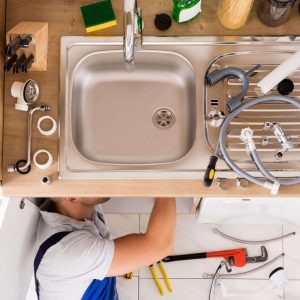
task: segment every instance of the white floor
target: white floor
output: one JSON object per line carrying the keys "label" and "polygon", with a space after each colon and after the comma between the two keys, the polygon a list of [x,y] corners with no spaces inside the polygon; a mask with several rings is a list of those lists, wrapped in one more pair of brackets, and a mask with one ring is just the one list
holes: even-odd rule
{"label": "white floor", "polygon": [[[246,276],[223,280],[230,292],[249,293],[262,289],[269,284],[268,278],[271,271],[280,266],[284,267],[289,280],[285,287],[275,291],[261,298],[252,298],[256,300],[270,300],[281,299],[277,295],[285,296],[285,300],[300,300],[300,292],[300,227],[291,225],[219,225],[218,228],[228,234],[245,239],[260,240],[278,236],[293,231],[299,232],[294,236],[287,239],[266,245],[270,259],[284,252],[285,257],[263,270]],[[148,268],[142,269],[135,273],[133,279],[129,280],[119,276],[117,281],[120,300],[153,300],[160,299],[191,300],[208,300],[208,296],[211,280],[204,278],[203,273],[214,273],[220,261],[214,258],[210,259],[164,263],[174,292],[169,293],[158,268],[157,269],[165,294],[162,298]],[[249,256],[260,256],[260,245],[244,245],[229,241],[213,233],[214,225],[196,223],[194,214],[177,214],[176,236],[174,254],[178,254],[229,249],[234,248],[247,247]],[[113,238],[132,233],[145,232],[150,214],[107,214],[106,216],[110,229]],[[245,271],[259,266],[259,264],[250,264],[243,268],[233,270],[233,272]],[[32,288],[26,300],[36,299]],[[217,296],[213,300],[223,299]],[[241,300],[241,297],[229,299]]]}
{"label": "white floor", "polygon": [[[286,300],[296,300],[300,299],[300,227],[289,225],[219,225],[219,229],[229,234],[245,239],[260,240],[278,236],[291,231],[298,231],[299,234],[284,240],[266,245],[270,259],[284,252],[285,257],[264,270],[248,275],[224,281],[230,292],[244,292],[249,293],[257,291],[269,284],[269,275],[271,271],[280,266],[285,268],[289,281],[284,288],[275,291],[261,298],[252,298],[258,300],[267,300],[280,299],[277,295],[285,296]],[[221,259],[206,259],[200,260],[187,261],[168,263],[164,263],[174,292],[169,293],[158,269],[158,274],[165,292],[164,299],[206,300],[208,296],[211,280],[204,278],[203,273],[213,273]],[[188,253],[246,247],[250,256],[260,256],[260,245],[244,245],[226,240],[212,232],[215,225],[201,224],[196,223],[194,214],[177,214],[176,238],[174,254]],[[118,287],[120,300],[151,300],[162,299],[147,267],[136,273],[133,279],[129,280],[122,278],[118,278]],[[107,219],[112,235],[116,237],[133,232],[144,232],[148,223],[149,214],[108,214]],[[250,264],[246,267],[232,270],[233,272],[246,271],[256,267],[260,264]],[[222,299],[216,295],[215,300]],[[240,297],[231,299],[240,300]]]}

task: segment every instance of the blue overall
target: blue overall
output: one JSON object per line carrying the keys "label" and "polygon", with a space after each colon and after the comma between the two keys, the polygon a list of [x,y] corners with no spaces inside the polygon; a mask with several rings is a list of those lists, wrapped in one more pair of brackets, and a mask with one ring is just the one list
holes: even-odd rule
{"label": "blue overall", "polygon": [[[116,288],[116,277],[107,277],[102,280],[98,280],[94,279],[85,292],[81,300],[118,300],[118,296]],[[63,238],[71,232],[58,232],[47,239],[40,247],[35,258],[34,263],[34,272],[36,291],[38,299],[40,299],[39,290],[39,283],[37,277],[37,271],[42,259],[46,252],[49,248],[57,243]]]}

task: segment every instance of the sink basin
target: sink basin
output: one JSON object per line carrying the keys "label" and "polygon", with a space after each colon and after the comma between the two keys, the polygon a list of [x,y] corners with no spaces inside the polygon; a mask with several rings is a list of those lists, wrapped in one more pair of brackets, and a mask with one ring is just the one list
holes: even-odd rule
{"label": "sink basin", "polygon": [[[247,70],[258,62],[263,66],[250,80],[250,89],[245,101],[252,97],[256,81],[279,63],[292,52],[300,48],[300,42],[288,37],[253,38],[249,37],[143,37],[143,49],[135,52],[135,66],[131,68],[123,63],[123,37],[72,37],[62,37],[61,43],[59,173],[61,179],[123,179],[127,178],[170,179],[198,179],[203,178],[207,165],[218,139],[219,127],[212,127],[210,123],[211,113],[217,110],[223,111],[227,116],[226,101],[240,90],[239,82],[233,79],[225,80],[212,87],[207,87],[205,77],[207,71],[228,66],[238,67]],[[299,171],[299,147],[286,155],[286,159],[279,162],[270,159],[272,139],[270,144],[261,150],[263,162],[269,161],[270,169],[279,171],[273,175],[291,176]],[[248,162],[242,146],[236,138],[239,124],[232,124],[228,137],[228,146],[234,159],[255,176],[261,176]],[[290,108],[272,104],[255,108],[240,115],[245,125],[250,119],[255,122],[257,112],[260,124],[265,116],[277,118],[280,113],[289,114]],[[217,166],[217,177],[236,178],[236,174],[220,159]],[[299,141],[299,123],[293,125],[291,135]],[[299,73],[294,75],[296,85],[293,96],[299,97]],[[292,110],[293,116],[299,116],[299,112]],[[262,141],[259,135],[257,140]]]}
{"label": "sink basin", "polygon": [[135,66],[125,65],[122,51],[97,51],[83,57],[74,69],[71,84],[71,109],[72,139],[77,150],[83,158],[94,163],[109,164],[158,164],[174,162],[184,157],[191,149],[195,139],[196,119],[196,94],[195,73],[190,63],[182,56],[173,52],[151,51],[141,51],[135,54]]}

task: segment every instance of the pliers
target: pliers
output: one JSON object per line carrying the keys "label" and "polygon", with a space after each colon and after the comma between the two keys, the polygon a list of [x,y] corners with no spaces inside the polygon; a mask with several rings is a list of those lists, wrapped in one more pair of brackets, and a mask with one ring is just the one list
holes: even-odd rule
{"label": "pliers", "polygon": [[[157,275],[157,273],[154,265],[152,263],[149,267],[151,271],[153,278],[158,288],[161,295],[162,296],[164,295],[164,291],[162,286]],[[165,283],[169,292],[171,293],[172,291],[172,287],[171,287],[167,273],[163,265],[162,261],[158,261],[157,264],[162,274],[165,281]]]}

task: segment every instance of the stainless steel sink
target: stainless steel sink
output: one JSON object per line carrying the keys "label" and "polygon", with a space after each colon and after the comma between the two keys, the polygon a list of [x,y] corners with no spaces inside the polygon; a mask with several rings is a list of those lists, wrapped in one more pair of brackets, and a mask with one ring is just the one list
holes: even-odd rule
{"label": "stainless steel sink", "polygon": [[[287,37],[259,39],[248,37],[144,37],[143,49],[135,52],[135,69],[127,69],[123,62],[123,37],[63,37],[61,43],[60,98],[60,144],[59,167],[60,177],[68,179],[127,178],[202,178],[215,145],[218,129],[211,128],[209,124],[209,112],[214,108],[225,110],[224,104],[227,100],[228,91],[237,92],[239,82],[225,81],[207,90],[205,76],[209,68],[231,65],[246,69],[255,64],[256,58],[254,54],[250,61],[244,56],[232,54],[255,51],[257,55],[257,61],[272,68],[280,63],[288,53],[300,48],[300,42]],[[224,162],[219,161],[217,175],[223,177],[235,177]],[[282,56],[265,56],[260,58],[260,54],[269,51],[282,51]],[[231,63],[221,57],[235,57]],[[234,140],[235,128],[229,133]],[[244,116],[245,121],[248,117],[248,111]]]}
{"label": "stainless steel sink", "polygon": [[150,50],[138,52],[135,56],[135,66],[124,64],[123,51],[101,51],[93,52],[82,59],[74,69],[71,81],[71,110],[72,138],[75,146],[82,157],[94,163],[109,164],[132,164],[137,165],[169,163],[177,161],[187,155],[195,141],[196,101],[195,74],[191,65],[184,57],[175,53]]}

